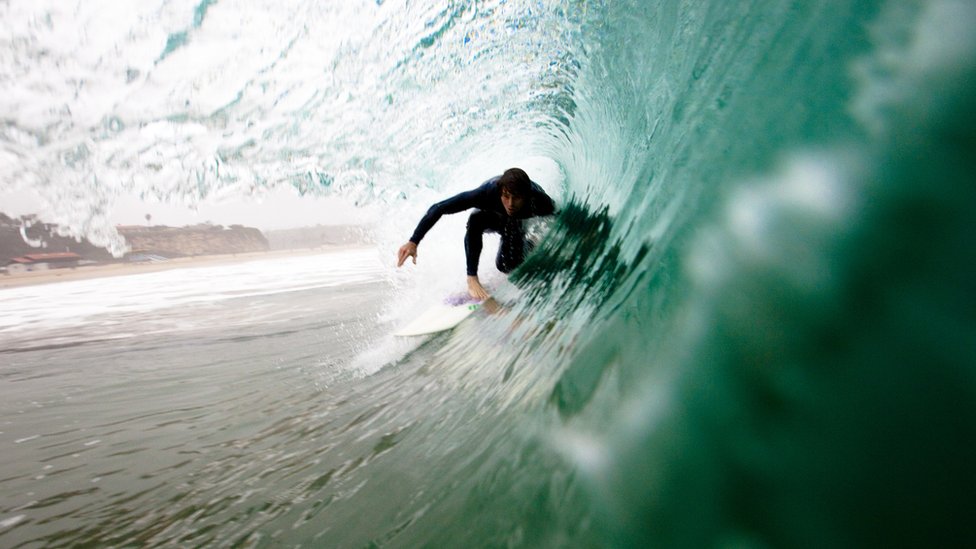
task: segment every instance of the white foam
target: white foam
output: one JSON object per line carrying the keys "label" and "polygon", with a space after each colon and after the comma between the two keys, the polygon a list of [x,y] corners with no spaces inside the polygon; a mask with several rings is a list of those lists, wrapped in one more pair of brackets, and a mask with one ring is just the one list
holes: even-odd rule
{"label": "white foam", "polygon": [[[68,226],[73,233],[120,252],[125,248],[106,215],[122,197],[158,197],[161,201],[192,205],[217,195],[251,196],[255,188],[292,186],[306,193],[337,193],[356,203],[395,204],[422,188],[444,187],[452,169],[484,151],[476,136],[499,135],[523,156],[539,148],[526,130],[546,116],[531,107],[539,98],[538,82],[553,82],[553,60],[564,56],[563,34],[569,32],[560,7],[544,7],[535,2],[500,2],[467,18],[464,25],[453,24],[458,14],[429,3],[310,3],[299,0],[201,3],[197,0],[131,0],[121,4],[105,0],[67,3],[57,0],[39,0],[8,5],[0,13],[8,47],[0,71],[0,111],[10,114],[0,158],[0,180],[36,193],[48,220]],[[532,27],[532,32],[512,33],[511,22]]]}
{"label": "white foam", "polygon": [[871,27],[875,48],[871,53],[855,63],[853,69],[860,86],[851,104],[852,113],[871,131],[881,133],[888,129],[891,110],[907,111],[920,121],[940,112],[939,105],[954,93],[970,93],[967,77],[976,65],[976,4],[968,0],[933,0],[924,3],[919,15],[903,3],[893,2],[887,4]]}
{"label": "white foam", "polygon": [[0,529],[4,529],[12,527],[21,522],[28,516],[25,515],[19,515],[6,519],[0,521]]}
{"label": "white foam", "polygon": [[830,278],[829,254],[810,253],[811,247],[848,229],[856,219],[858,205],[858,192],[853,182],[858,160],[853,152],[825,151],[794,151],[776,171],[759,180],[742,182],[728,200],[722,221],[701,231],[697,243],[689,250],[688,266],[697,279],[709,287],[716,288],[730,275],[751,268],[765,268],[787,276],[796,287],[811,290],[826,289]]}
{"label": "white foam", "polygon": [[[196,267],[99,279],[81,280],[0,290],[0,304],[5,312],[0,318],[0,338],[31,334],[39,336],[47,332],[68,327],[101,326],[110,328],[105,337],[123,336],[122,328],[136,334],[141,321],[161,323],[160,311],[188,309],[235,299],[380,280],[381,268],[373,249],[356,249],[316,255],[268,258],[209,267]],[[185,315],[173,315],[171,329],[187,321],[189,329],[212,321],[198,309]]]}
{"label": "white foam", "polygon": [[603,470],[609,463],[609,449],[604,441],[592,435],[578,431],[564,430],[554,437],[554,446],[568,456],[570,460],[584,472],[592,476]]}

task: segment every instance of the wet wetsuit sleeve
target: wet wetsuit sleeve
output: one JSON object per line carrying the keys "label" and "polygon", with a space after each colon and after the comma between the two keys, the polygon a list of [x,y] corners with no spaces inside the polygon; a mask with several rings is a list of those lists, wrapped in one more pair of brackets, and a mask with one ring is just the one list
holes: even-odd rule
{"label": "wet wetsuit sleeve", "polygon": [[555,213],[555,204],[551,197],[549,197],[541,187],[534,183],[533,186],[534,195],[532,199],[532,214],[535,216],[547,216]]}
{"label": "wet wetsuit sleeve", "polygon": [[430,207],[418,224],[413,234],[409,240],[415,244],[419,244],[426,234],[436,223],[442,215],[457,213],[480,205],[483,193],[485,188],[483,186],[476,189],[464,192],[437,203]]}

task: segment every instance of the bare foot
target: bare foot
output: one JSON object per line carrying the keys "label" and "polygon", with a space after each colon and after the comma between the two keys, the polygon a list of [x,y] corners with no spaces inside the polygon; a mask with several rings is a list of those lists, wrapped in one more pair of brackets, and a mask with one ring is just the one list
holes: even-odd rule
{"label": "bare foot", "polygon": [[467,276],[467,282],[469,295],[474,298],[484,301],[491,297],[481,284],[477,276]]}

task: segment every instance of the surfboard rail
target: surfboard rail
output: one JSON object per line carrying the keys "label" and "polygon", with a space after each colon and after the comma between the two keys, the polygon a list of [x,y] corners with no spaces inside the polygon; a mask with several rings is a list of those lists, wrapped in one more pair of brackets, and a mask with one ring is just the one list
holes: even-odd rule
{"label": "surfboard rail", "polygon": [[394,332],[393,336],[405,337],[418,336],[432,334],[452,329],[481,307],[481,302],[469,297],[465,299],[458,296],[450,296],[442,302],[434,305],[426,310],[419,316]]}

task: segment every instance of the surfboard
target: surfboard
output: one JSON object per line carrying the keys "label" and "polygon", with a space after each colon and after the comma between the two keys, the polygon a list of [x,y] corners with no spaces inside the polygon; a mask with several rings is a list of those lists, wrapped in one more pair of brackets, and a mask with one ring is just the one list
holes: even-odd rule
{"label": "surfboard", "polygon": [[464,296],[452,296],[431,307],[415,319],[395,331],[393,335],[402,337],[432,334],[452,329],[481,307],[481,303],[466,295]]}

